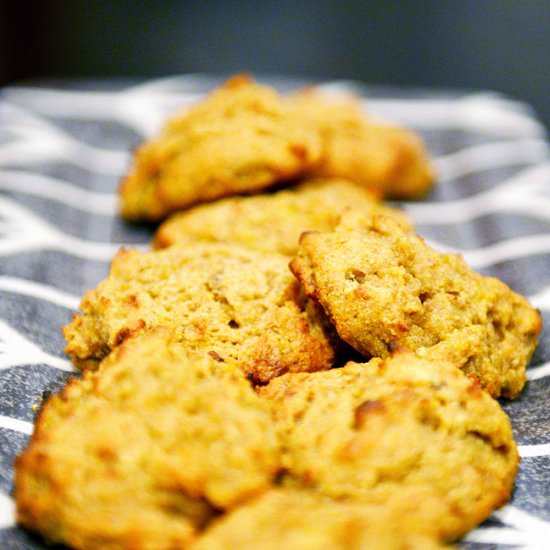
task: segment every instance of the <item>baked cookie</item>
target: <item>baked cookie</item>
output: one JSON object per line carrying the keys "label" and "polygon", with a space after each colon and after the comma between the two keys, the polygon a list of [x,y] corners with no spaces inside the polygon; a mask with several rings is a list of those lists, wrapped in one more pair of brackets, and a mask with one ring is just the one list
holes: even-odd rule
{"label": "baked cookie", "polygon": [[[271,401],[283,448],[283,462],[287,475],[286,484],[306,488],[338,500],[382,504],[401,492],[408,489],[424,490],[439,502],[433,507],[439,514],[438,519],[429,518],[429,522],[438,526],[439,534],[447,539],[456,538],[488,517],[491,511],[509,500],[518,464],[518,455],[508,418],[497,402],[451,363],[423,361],[408,352],[386,359],[374,359],[365,364],[349,363],[344,367],[323,372],[288,374],[273,380],[259,394]],[[413,517],[408,520],[422,523],[427,516]]]}
{"label": "baked cookie", "polygon": [[60,394],[51,398],[40,412],[29,447],[17,458],[15,472],[15,493],[18,523],[43,534],[49,541],[65,543],[76,549],[119,549],[136,548],[160,550],[186,547],[217,510],[232,508],[267,489],[280,465],[279,447],[267,404],[256,395],[239,370],[220,366],[215,360],[191,354],[180,344],[169,344],[162,332],[135,338],[121,346],[103,362],[97,371],[85,373],[82,379],[72,379]]}
{"label": "baked cookie", "polygon": [[319,135],[316,128],[303,123],[302,119],[296,117],[273,89],[257,84],[247,77],[242,76],[231,79],[191,109],[173,117],[158,136],[145,143],[137,150],[132,168],[120,187],[120,213],[128,220],[159,220],[170,212],[229,195],[252,192],[266,188],[279,181],[299,176],[311,168],[319,161],[321,148]]}
{"label": "baked cookie", "polygon": [[401,211],[382,205],[365,189],[349,181],[334,179],[320,179],[305,182],[292,189],[248,197],[232,197],[210,204],[202,205],[174,215],[162,224],[155,235],[154,246],[162,249],[176,243],[201,241],[218,242],[232,242],[263,251],[280,253],[291,256],[297,252],[299,235],[305,230],[329,231],[336,226],[342,213],[347,209],[355,209],[365,214],[382,213],[396,218],[405,225],[411,225]]}
{"label": "baked cookie", "polygon": [[512,398],[518,395],[525,383],[525,368],[536,346],[541,327],[540,315],[527,301],[499,280],[474,273],[459,256],[438,253],[429,247],[422,239],[385,216],[361,216],[351,212],[333,232],[319,233],[311,232],[303,235],[297,257],[292,261],[291,268],[302,284],[307,294],[320,302],[333,322],[340,337],[366,356],[385,357],[393,350],[403,348],[416,351],[419,356],[452,360],[469,375],[479,379],[484,387],[496,398],[501,395]]}
{"label": "baked cookie", "polygon": [[237,363],[253,382],[261,383],[288,371],[312,371],[331,367],[334,356],[332,334],[321,308],[303,296],[297,282],[288,269],[288,258],[281,255],[263,253],[234,245],[206,243],[202,244],[174,246],[158,252],[121,251],[114,259],[109,276],[83,298],[80,307],[81,311],[63,331],[68,342],[66,351],[80,368],[93,367],[114,348],[129,337],[162,326],[168,328],[174,340],[185,342],[188,347],[212,356],[221,363]]}
{"label": "baked cookie", "polygon": [[430,550],[449,548],[440,543],[435,534],[427,530],[418,530],[408,521],[411,511],[417,513],[419,508],[426,508],[425,494],[396,495],[400,502],[383,506],[336,502],[304,491],[272,490],[250,503],[215,521],[198,540],[192,549],[199,550],[240,549],[253,550],[362,550]]}
{"label": "baked cookie", "polygon": [[419,137],[408,130],[388,125],[364,113],[360,101],[353,96],[348,95],[324,94],[314,89],[308,89],[289,97],[288,102],[295,111],[298,118],[304,118],[318,128],[322,141],[322,154],[321,163],[311,172],[319,176],[347,178],[361,183],[366,187],[383,196],[398,198],[417,198],[425,194],[432,186],[434,175],[423,144]]}

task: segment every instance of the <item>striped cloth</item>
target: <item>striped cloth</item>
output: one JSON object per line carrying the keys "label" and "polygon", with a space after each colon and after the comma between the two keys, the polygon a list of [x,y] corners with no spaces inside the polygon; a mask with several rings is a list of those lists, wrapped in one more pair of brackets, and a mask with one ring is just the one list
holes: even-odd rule
{"label": "striped cloth", "polygon": [[[84,290],[94,287],[106,274],[111,257],[122,244],[145,245],[151,236],[147,229],[128,228],[115,214],[115,188],[127,165],[131,149],[145,137],[154,134],[167,114],[201,96],[221,79],[194,75],[135,84],[115,81],[42,83],[36,87],[11,87],[0,91],[0,344],[0,547],[4,549],[37,549],[46,547],[37,539],[14,526],[12,491],[13,458],[23,449],[32,430],[33,406],[64,384],[73,369],[64,356],[60,327],[68,322]],[[439,185],[425,202],[403,205],[427,240],[438,249],[460,252],[476,270],[499,277],[517,291],[529,296],[550,324],[550,166],[545,131],[527,106],[493,93],[444,92],[370,87],[347,81],[320,83],[323,88],[353,90],[366,98],[370,112],[414,129],[424,137],[440,174]],[[520,399],[503,405],[511,417],[523,459],[513,500],[465,539],[464,548],[550,547],[550,329],[546,329],[528,372],[529,384]],[[283,79],[267,79],[283,91],[304,83]]]}

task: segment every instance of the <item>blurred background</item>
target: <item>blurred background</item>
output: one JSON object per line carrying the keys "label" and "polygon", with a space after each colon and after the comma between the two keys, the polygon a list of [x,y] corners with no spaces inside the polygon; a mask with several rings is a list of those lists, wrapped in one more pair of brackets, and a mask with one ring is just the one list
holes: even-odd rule
{"label": "blurred background", "polygon": [[74,0],[36,0],[29,2],[0,0],[0,84],[44,77],[148,77],[190,72],[227,73],[242,71],[264,74],[353,79],[369,82],[418,86],[459,87],[497,90],[531,103],[550,127],[550,0],[452,0],[334,1],[324,0],[230,1],[120,0],[106,1]]}

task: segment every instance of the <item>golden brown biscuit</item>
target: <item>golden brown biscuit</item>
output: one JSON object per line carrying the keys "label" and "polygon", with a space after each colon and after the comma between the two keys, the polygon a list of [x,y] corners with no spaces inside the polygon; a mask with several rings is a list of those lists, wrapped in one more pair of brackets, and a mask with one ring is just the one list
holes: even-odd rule
{"label": "golden brown biscuit", "polygon": [[[246,550],[398,550],[434,550],[448,547],[438,542],[436,535],[428,530],[417,530],[410,520],[410,511],[417,513],[419,508],[426,508],[425,494],[396,495],[398,502],[383,506],[336,502],[303,491],[273,490],[214,522],[193,546],[193,550],[241,549]],[[403,506],[406,498],[409,505]]]}
{"label": "golden brown biscuit", "polygon": [[333,229],[345,209],[355,209],[365,214],[382,213],[395,217],[405,225],[410,225],[405,215],[398,210],[383,205],[375,200],[374,196],[365,189],[349,181],[334,179],[321,179],[307,181],[290,190],[282,190],[275,193],[248,197],[232,197],[211,204],[201,205],[173,216],[161,225],[155,236],[155,248],[164,248],[176,243],[201,241],[237,243],[258,250],[280,253],[291,256],[297,252],[299,235],[306,230],[327,231]]}
{"label": "golden brown biscuit", "polygon": [[16,461],[15,486],[18,522],[41,533],[51,541],[65,543],[76,549],[163,549],[184,548],[194,539],[196,531],[212,517],[214,510],[231,508],[268,488],[280,464],[279,447],[266,403],[257,397],[238,369],[221,368],[214,360],[190,354],[179,344],[169,344],[162,332],[135,338],[121,346],[103,362],[97,371],[85,373],[82,379],[73,379],[60,394],[50,399],[40,413],[29,447]]}
{"label": "golden brown biscuit", "polygon": [[324,94],[314,89],[309,89],[290,96],[288,101],[298,117],[303,117],[319,129],[323,144],[321,164],[311,172],[319,176],[347,178],[356,181],[383,196],[399,198],[416,198],[425,194],[431,187],[434,177],[423,143],[418,136],[407,130],[387,125],[365,114],[358,99],[352,96]]}
{"label": "golden brown biscuit", "polygon": [[502,395],[512,398],[518,395],[525,383],[525,368],[536,346],[541,327],[541,317],[526,300],[497,279],[480,275],[472,271],[459,256],[438,253],[425,244],[421,238],[405,230],[391,219],[383,216],[360,217],[351,212],[335,231],[324,233],[308,233],[303,235],[298,255],[292,262],[291,268],[303,285],[307,294],[320,302],[333,322],[340,337],[366,356],[385,357],[394,349],[403,348],[416,351],[419,356],[451,360],[468,374],[479,379],[484,387],[495,397]]}
{"label": "golden brown biscuit", "polygon": [[81,311],[63,331],[68,342],[66,350],[78,367],[92,367],[121,342],[134,335],[162,325],[171,331],[174,340],[185,342],[188,347],[211,355],[220,362],[237,363],[253,382],[264,382],[287,371],[312,371],[331,367],[334,353],[325,317],[320,308],[301,294],[299,285],[288,269],[288,258],[281,255],[263,253],[234,245],[205,243],[201,244],[175,246],[156,252],[121,251],[114,259],[109,276],[82,299]]}
{"label": "golden brown biscuit", "polygon": [[[271,400],[283,447],[283,463],[288,474],[287,483],[292,486],[306,487],[337,500],[383,504],[403,490],[425,490],[439,501],[429,508],[440,516],[434,521],[443,537],[451,539],[459,536],[488,517],[492,510],[509,499],[517,469],[518,457],[509,420],[497,402],[451,363],[423,361],[412,354],[400,354],[388,359],[374,359],[366,364],[349,363],[345,367],[317,373],[288,374],[273,380],[259,391],[261,395]],[[427,518],[423,514],[412,521],[421,523]]]}
{"label": "golden brown biscuit", "polygon": [[317,130],[296,117],[273,89],[255,83],[247,77],[234,77],[191,109],[173,117],[158,136],[143,144],[137,151],[132,169],[120,187],[120,210],[123,217],[129,220],[159,220],[169,213],[192,205],[230,195],[255,191],[268,187],[276,182],[298,176],[314,166],[320,158],[320,140]]}

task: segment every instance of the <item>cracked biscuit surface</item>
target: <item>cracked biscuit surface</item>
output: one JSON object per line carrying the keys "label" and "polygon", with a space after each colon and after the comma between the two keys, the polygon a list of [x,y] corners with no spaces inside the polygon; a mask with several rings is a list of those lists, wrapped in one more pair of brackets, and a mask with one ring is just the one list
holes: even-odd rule
{"label": "cracked biscuit surface", "polygon": [[299,235],[306,230],[328,231],[336,226],[342,213],[347,209],[357,210],[365,214],[382,213],[394,217],[408,226],[407,218],[401,211],[382,205],[364,188],[350,181],[335,179],[319,179],[304,182],[294,188],[269,194],[247,197],[230,197],[212,204],[200,205],[187,211],[176,214],[162,224],[156,233],[154,243],[156,248],[164,248],[176,243],[201,241],[216,242],[231,242],[259,250],[276,252],[291,256],[297,252]]}
{"label": "cracked biscuit surface", "polygon": [[365,364],[348,363],[345,367],[317,373],[288,374],[273,380],[259,394],[271,401],[282,444],[287,486],[304,488],[341,501],[384,504],[395,495],[411,490],[424,491],[438,503],[429,507],[439,515],[436,519],[410,512],[408,520],[437,525],[440,535],[449,540],[460,536],[489,516],[491,511],[509,500],[518,464],[518,456],[508,418],[497,402],[452,364],[418,359],[414,354],[403,353],[387,359],[374,359]]}
{"label": "cracked biscuit surface", "polygon": [[158,136],[138,147],[130,173],[123,181],[120,188],[120,213],[128,220],[160,220],[170,212],[230,195],[253,192],[266,188],[279,181],[297,177],[313,167],[319,160],[321,147],[318,132],[295,116],[273,89],[257,84],[247,77],[242,76],[233,78],[207,96],[202,102],[171,118]]}
{"label": "cracked biscuit surface", "polygon": [[497,279],[480,275],[471,270],[460,256],[439,253],[427,246],[422,239],[385,216],[359,216],[351,212],[333,232],[320,233],[312,232],[303,235],[297,256],[290,265],[308,295],[319,301],[334,324],[340,337],[366,356],[385,357],[393,350],[402,348],[414,351],[420,356],[452,361],[481,383],[494,396],[516,397],[525,384],[525,368],[536,346],[542,323],[539,313],[521,296]]}
{"label": "cracked biscuit surface", "polygon": [[72,379],[61,393],[51,398],[41,411],[29,446],[17,459],[15,473],[15,492],[18,522],[41,533],[51,541],[64,543],[78,549],[120,549],[167,550],[186,547],[217,510],[232,508],[267,489],[280,464],[279,446],[267,406],[255,393],[238,368],[221,367],[211,358],[191,354],[180,344],[168,343],[165,333],[158,332],[130,340],[105,359],[97,371],[85,373],[82,379]]}
{"label": "cracked biscuit surface", "polygon": [[402,128],[394,127],[379,121],[365,113],[359,99],[353,96],[322,93],[313,88],[296,93],[288,98],[289,105],[295,110],[297,117],[305,118],[309,123],[317,128],[321,137],[322,147],[321,162],[311,172],[319,176],[348,178],[358,182],[382,196],[398,198],[417,198],[425,194],[432,186],[434,175],[424,146],[420,138],[412,132]]}
{"label": "cracked biscuit surface", "polygon": [[176,245],[157,252],[122,251],[115,257],[108,277],[84,297],[80,306],[81,311],[63,331],[68,342],[66,350],[78,367],[91,369],[111,350],[130,337],[160,326],[166,327],[174,340],[185,342],[188,347],[209,354],[221,363],[237,363],[252,381],[262,383],[287,371],[312,371],[331,367],[334,357],[332,333],[320,308],[301,293],[299,285],[288,269],[288,256],[263,253],[234,245],[219,244]]}
{"label": "cracked biscuit surface", "polygon": [[[242,549],[253,550],[279,550],[285,548],[292,550],[431,550],[449,548],[439,542],[436,535],[428,529],[421,529],[408,519],[410,510],[417,511],[420,506],[427,509],[425,495],[415,494],[400,495],[387,505],[381,506],[336,502],[304,491],[282,490],[272,490],[250,503],[214,522],[193,547],[194,550]],[[423,498],[419,503],[418,497]]]}

